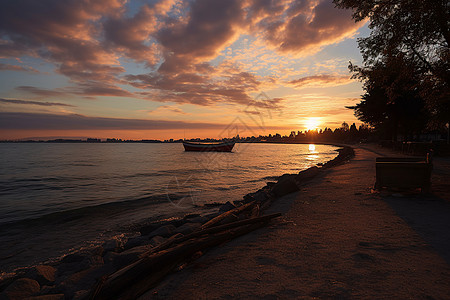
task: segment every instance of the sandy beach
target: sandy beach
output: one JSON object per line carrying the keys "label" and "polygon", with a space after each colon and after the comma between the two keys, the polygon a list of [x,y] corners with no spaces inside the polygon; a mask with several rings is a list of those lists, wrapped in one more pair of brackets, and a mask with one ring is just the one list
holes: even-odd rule
{"label": "sandy beach", "polygon": [[345,299],[390,299],[447,299],[450,295],[450,200],[448,196],[449,160],[445,158],[435,158],[433,184],[434,195],[424,196],[417,193],[373,192],[372,188],[375,180],[375,156],[393,155],[385,149],[365,146],[355,148],[356,156],[349,162],[327,170],[312,181],[304,185],[300,191],[280,198],[266,213],[283,212],[284,216],[267,227],[260,229],[209,251],[180,271],[169,276],[155,288],[143,295],[141,299],[159,298],[180,299],[226,299],[235,298],[258,299],[284,299],[289,298],[312,299],[332,298]]}

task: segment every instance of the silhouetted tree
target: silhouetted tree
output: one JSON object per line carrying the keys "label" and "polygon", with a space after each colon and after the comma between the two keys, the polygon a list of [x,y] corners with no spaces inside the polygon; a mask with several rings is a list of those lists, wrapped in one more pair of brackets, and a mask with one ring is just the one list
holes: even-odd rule
{"label": "silhouetted tree", "polygon": [[350,139],[353,140],[357,140],[359,138],[359,134],[355,123],[353,123],[350,127],[349,131]]}
{"label": "silhouetted tree", "polygon": [[347,122],[346,124],[345,120],[341,125],[342,132],[343,131],[348,131],[349,130],[349,126]]}
{"label": "silhouetted tree", "polygon": [[404,136],[410,136],[423,130],[429,115],[425,107],[425,103],[419,92],[420,79],[415,71],[414,67],[410,66],[401,53],[396,53],[384,57],[372,66],[361,68],[350,64],[349,68],[354,73],[352,78],[357,78],[364,83],[363,87],[365,92],[360,103],[355,106],[347,107],[355,110],[355,115],[362,121],[374,127],[381,133],[384,138],[391,138],[396,141],[399,130]]}
{"label": "silhouetted tree", "polygon": [[[449,91],[450,79],[450,51],[449,47],[450,41],[450,0],[393,0],[389,1],[369,0],[333,0],[337,7],[353,9],[355,22],[369,18],[372,31],[368,38],[359,38],[358,42],[364,61],[364,68],[380,68],[380,62],[386,61],[387,57],[392,56],[401,57],[405,64],[414,70],[415,77],[414,94],[425,100],[424,107],[428,110],[429,116],[428,126],[435,128],[441,127],[450,120],[450,95]],[[370,97],[380,97],[389,90],[377,90],[373,87],[370,91]],[[371,77],[365,80],[373,80]],[[374,120],[373,116],[368,118]]]}

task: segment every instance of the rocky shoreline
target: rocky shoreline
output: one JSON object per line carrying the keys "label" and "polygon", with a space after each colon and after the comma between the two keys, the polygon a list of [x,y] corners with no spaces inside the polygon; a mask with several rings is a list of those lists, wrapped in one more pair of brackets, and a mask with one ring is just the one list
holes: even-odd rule
{"label": "rocky shoreline", "polygon": [[[18,270],[15,276],[4,279],[0,284],[0,299],[76,299],[99,298],[103,284],[120,272],[141,261],[146,257],[166,251],[171,248],[181,247],[188,238],[205,233],[208,228],[219,228],[225,225],[253,229],[247,223],[242,227],[239,222],[256,219],[278,198],[299,190],[303,183],[312,179],[326,169],[332,167],[350,159],[354,154],[354,150],[348,146],[337,150],[340,154],[332,160],[322,165],[312,167],[297,174],[285,174],[279,177],[276,182],[268,182],[266,186],[255,192],[245,195],[242,200],[226,203],[220,206],[217,212],[206,215],[192,214],[187,215],[182,218],[165,220],[143,225],[139,229],[140,235],[127,239],[112,239],[93,249],[84,250],[68,255],[56,262]],[[223,235],[224,239],[234,238],[233,231],[226,228],[231,234]],[[197,251],[193,256],[201,255],[201,251]],[[261,222],[256,223],[262,226],[267,223]],[[206,242],[207,248],[211,244]],[[246,229],[240,233],[245,234]]]}

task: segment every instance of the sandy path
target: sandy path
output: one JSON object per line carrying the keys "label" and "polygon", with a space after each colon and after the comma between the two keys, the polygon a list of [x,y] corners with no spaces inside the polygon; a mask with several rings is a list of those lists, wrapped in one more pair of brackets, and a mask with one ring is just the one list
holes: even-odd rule
{"label": "sandy path", "polygon": [[[287,212],[282,219],[268,227],[230,242],[208,252],[185,269],[170,276],[156,288],[141,298],[200,299],[228,299],[232,298],[273,299],[298,298],[302,299],[321,298],[338,298],[443,299],[450,299],[450,265],[444,260],[450,257],[447,243],[450,214],[449,202],[437,198],[425,199],[415,196],[401,198],[370,192],[374,182],[375,170],[374,161],[377,154],[365,149],[356,149],[356,157],[352,162],[331,169],[316,180],[306,185],[303,190],[280,199],[270,210]],[[419,212],[428,207],[432,207],[424,219]],[[434,224],[433,216],[440,213],[438,225]],[[412,213],[408,201],[413,203]]]}

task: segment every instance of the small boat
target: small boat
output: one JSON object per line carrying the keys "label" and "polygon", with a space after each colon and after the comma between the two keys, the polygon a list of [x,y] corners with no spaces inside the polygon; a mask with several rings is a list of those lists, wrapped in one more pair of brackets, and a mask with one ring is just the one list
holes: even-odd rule
{"label": "small boat", "polygon": [[235,144],[235,142],[230,142],[208,143],[200,143],[183,141],[183,145],[185,149],[185,151],[196,151],[203,152],[207,151],[226,152],[231,152]]}

